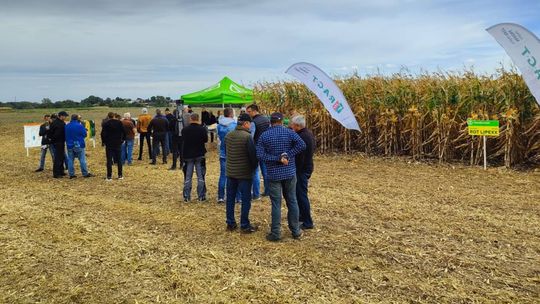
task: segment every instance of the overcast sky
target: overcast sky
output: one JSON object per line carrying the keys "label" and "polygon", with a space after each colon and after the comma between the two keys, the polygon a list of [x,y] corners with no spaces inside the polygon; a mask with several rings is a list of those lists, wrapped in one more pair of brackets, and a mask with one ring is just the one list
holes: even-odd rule
{"label": "overcast sky", "polygon": [[332,75],[347,75],[356,70],[362,75],[376,72],[393,73],[405,65],[412,71],[462,70],[464,66],[473,66],[481,73],[493,73],[500,63],[510,64],[505,52],[484,29],[499,22],[518,22],[540,36],[540,0],[469,0],[465,1],[435,0],[314,0],[310,1],[278,0],[152,0],[77,1],[71,0],[0,0],[0,101],[24,100],[39,101],[45,97],[55,100],[71,99],[79,100],[88,96],[142,98],[161,95],[177,98],[182,94],[207,87],[226,75],[248,86],[258,81],[292,79],[283,72],[294,62],[306,61],[317,65]]}

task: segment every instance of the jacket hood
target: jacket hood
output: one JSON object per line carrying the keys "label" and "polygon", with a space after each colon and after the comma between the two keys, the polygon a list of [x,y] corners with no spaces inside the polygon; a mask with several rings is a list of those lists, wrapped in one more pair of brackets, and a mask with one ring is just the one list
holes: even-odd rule
{"label": "jacket hood", "polygon": [[232,118],[228,117],[220,117],[219,120],[219,124],[223,126],[228,127],[230,124],[235,122],[236,121]]}

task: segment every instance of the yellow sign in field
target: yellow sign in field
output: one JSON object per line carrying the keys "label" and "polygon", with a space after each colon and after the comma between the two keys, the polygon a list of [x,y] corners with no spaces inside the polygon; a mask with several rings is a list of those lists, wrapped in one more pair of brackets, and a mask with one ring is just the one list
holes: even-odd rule
{"label": "yellow sign in field", "polygon": [[476,136],[499,136],[499,120],[474,120],[470,119],[467,120],[468,128],[469,135]]}

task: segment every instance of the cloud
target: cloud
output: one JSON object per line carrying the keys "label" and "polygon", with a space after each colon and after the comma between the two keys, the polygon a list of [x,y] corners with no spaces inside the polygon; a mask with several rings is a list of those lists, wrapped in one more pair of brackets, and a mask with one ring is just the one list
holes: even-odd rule
{"label": "cloud", "polygon": [[247,84],[262,80],[290,79],[282,72],[295,61],[309,61],[335,75],[351,73],[355,70],[367,72],[379,69],[390,74],[406,66],[413,71],[460,67],[471,64],[483,71],[493,71],[507,55],[483,29],[502,20],[521,23],[534,31],[540,29],[534,15],[540,7],[536,1],[429,1],[425,0],[335,1],[248,1],[244,0],[228,1],[163,0],[153,1],[66,1],[0,1],[3,24],[0,33],[3,41],[0,50],[0,100],[10,100],[15,96],[34,101],[46,96],[56,99],[80,99],[89,95],[139,97],[168,94],[172,97],[210,85],[225,75]]}

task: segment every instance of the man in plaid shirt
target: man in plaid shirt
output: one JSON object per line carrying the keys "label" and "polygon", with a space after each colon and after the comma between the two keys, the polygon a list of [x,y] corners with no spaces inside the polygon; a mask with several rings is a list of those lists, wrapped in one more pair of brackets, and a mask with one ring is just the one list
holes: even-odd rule
{"label": "man in plaid shirt", "polygon": [[257,143],[257,158],[267,166],[267,177],[269,181],[269,195],[272,203],[271,220],[271,231],[266,238],[270,241],[279,241],[281,238],[281,194],[282,192],[288,208],[288,226],[292,233],[293,238],[297,239],[301,237],[302,233],[299,224],[299,209],[296,197],[296,179],[295,156],[299,153],[306,149],[306,145],[302,139],[293,131],[283,126],[283,115],[280,113],[272,113],[270,121],[272,126],[262,134]]}

